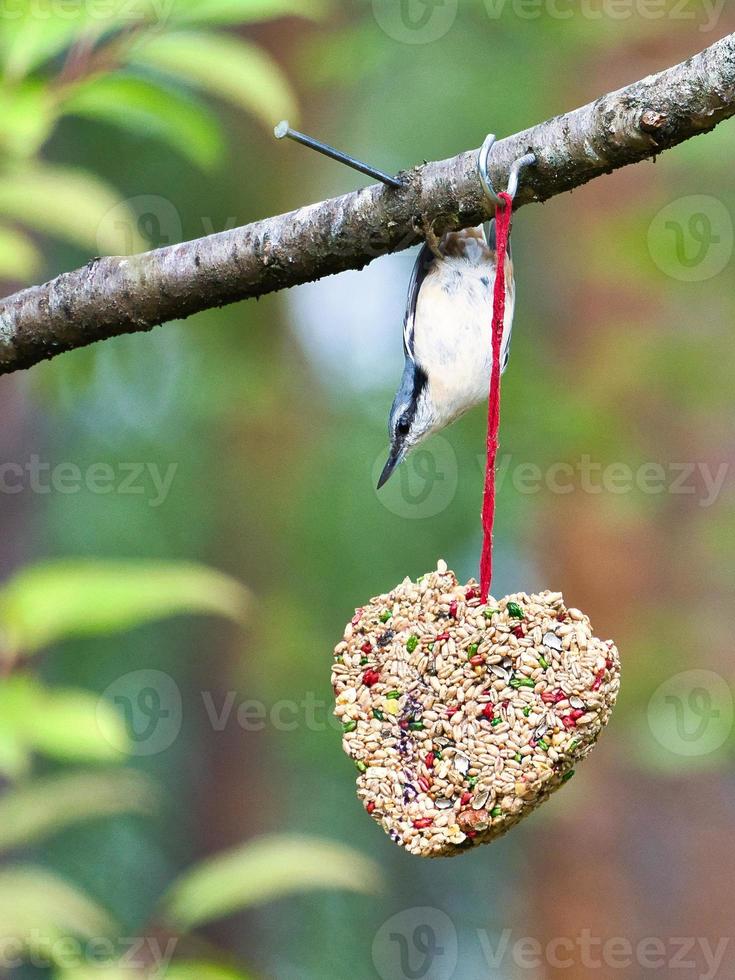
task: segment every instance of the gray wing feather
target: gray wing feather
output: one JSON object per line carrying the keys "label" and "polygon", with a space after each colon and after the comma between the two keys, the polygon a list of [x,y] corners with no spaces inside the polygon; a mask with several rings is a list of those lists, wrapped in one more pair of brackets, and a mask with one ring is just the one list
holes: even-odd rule
{"label": "gray wing feather", "polygon": [[426,243],[421,249],[414,265],[409,285],[403,333],[403,339],[404,353],[407,358],[414,361],[414,322],[418,297],[421,286],[436,258]]}

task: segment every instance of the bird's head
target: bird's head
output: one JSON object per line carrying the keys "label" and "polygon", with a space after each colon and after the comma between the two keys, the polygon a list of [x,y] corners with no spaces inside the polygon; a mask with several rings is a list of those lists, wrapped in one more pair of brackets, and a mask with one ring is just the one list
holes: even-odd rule
{"label": "bird's head", "polygon": [[410,451],[416,445],[437,428],[439,421],[438,414],[432,400],[427,376],[424,371],[413,362],[408,360],[401,384],[392,405],[389,420],[390,451],[389,456],[378,481],[378,490],[384,485],[398,465]]}

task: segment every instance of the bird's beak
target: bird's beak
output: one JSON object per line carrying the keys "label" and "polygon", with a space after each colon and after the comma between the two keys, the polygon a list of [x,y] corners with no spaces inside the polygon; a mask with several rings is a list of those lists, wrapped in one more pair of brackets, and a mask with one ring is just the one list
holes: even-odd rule
{"label": "bird's beak", "polygon": [[392,474],[395,469],[405,456],[406,452],[405,447],[393,445],[391,449],[389,457],[381,473],[377,486],[378,490],[385,484]]}

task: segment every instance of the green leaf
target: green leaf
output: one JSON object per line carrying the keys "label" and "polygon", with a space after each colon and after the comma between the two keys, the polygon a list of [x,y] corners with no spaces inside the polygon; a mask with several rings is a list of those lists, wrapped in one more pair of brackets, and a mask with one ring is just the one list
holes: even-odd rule
{"label": "green leaf", "polygon": [[176,927],[184,930],[227,915],[237,910],[287,895],[317,889],[336,889],[367,893],[378,891],[380,884],[380,870],[373,861],[348,846],[316,838],[291,836],[268,836],[260,839],[206,861],[187,872],[174,884],[163,903],[164,916]]}
{"label": "green leaf", "polygon": [[275,61],[257,46],[233,37],[203,32],[181,32],[161,35],[150,35],[138,42],[132,50],[131,63],[154,69],[250,111],[271,128],[274,119],[297,116],[295,97],[288,81]]}
{"label": "green leaf", "polygon": [[134,132],[161,138],[202,169],[210,169],[221,159],[224,146],[219,127],[205,108],[183,93],[170,90],[143,79],[121,74],[97,76],[75,88],[62,104],[64,114],[88,117],[117,125]]}
{"label": "green leaf", "polygon": [[129,739],[123,720],[114,708],[88,692],[59,688],[47,689],[33,677],[16,673],[0,686],[0,743],[7,742],[20,746],[26,753],[35,751],[65,761],[117,761],[129,751]]}
{"label": "green leaf", "polygon": [[133,770],[116,770],[112,772],[66,774],[42,779],[6,791],[0,798],[0,850],[6,850],[23,845],[27,845],[82,821],[124,813],[150,814],[155,811],[156,793],[151,782],[142,774]]}
{"label": "green leaf", "polygon": [[36,277],[43,265],[43,258],[31,239],[24,233],[12,227],[0,225],[0,279],[30,280]]}
{"label": "green leaf", "polygon": [[178,614],[215,614],[242,622],[249,600],[248,590],[233,579],[213,569],[192,564],[139,561],[101,561],[80,559],[55,561],[40,564],[21,571],[0,590],[0,622],[11,650],[30,653],[61,639],[112,633]]}
{"label": "green leaf", "polygon": [[[252,976],[231,968],[201,961],[188,961],[172,964],[154,973],[155,980],[253,980]],[[55,973],[55,980],[136,980],[138,973],[131,973],[130,965],[102,964],[96,966],[77,967]]]}
{"label": "green leaf", "polygon": [[83,3],[78,10],[69,9],[67,4],[66,16],[60,18],[53,10],[53,0],[35,0],[35,2],[23,4],[16,3],[3,15],[2,49],[5,78],[18,81],[49,59],[54,57],[85,34],[89,25],[89,16]]}
{"label": "green leaf", "polygon": [[[29,227],[46,234],[55,235],[88,249],[101,253],[114,250],[119,241],[119,235],[113,233],[102,220],[114,208],[121,209],[121,219],[126,210],[116,193],[95,176],[78,170],[38,164],[24,166],[22,170],[13,170],[0,175],[0,215],[22,222]],[[145,241],[138,233],[136,220],[130,216],[134,250],[139,251],[145,249]]]}
{"label": "green leaf", "polygon": [[15,865],[0,870],[0,918],[3,941],[15,939],[26,947],[47,954],[52,951],[53,940],[71,935],[83,939],[114,935],[115,925],[106,912],[80,891],[62,879],[43,869],[28,865]]}
{"label": "green leaf", "polygon": [[316,21],[324,18],[332,6],[325,0],[175,0],[170,14],[172,21],[181,24],[191,23],[208,24],[241,24],[258,22],[288,16],[294,16]]}
{"label": "green leaf", "polygon": [[0,130],[0,148],[10,155],[23,159],[32,157],[49,136],[56,120],[55,109],[47,86],[34,80],[11,87],[0,88],[0,117],[4,121]]}

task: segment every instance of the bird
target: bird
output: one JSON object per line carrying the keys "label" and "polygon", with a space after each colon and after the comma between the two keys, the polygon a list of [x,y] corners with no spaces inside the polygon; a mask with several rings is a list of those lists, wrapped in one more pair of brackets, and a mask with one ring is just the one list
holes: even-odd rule
{"label": "bird", "polygon": [[[419,252],[410,280],[403,331],[404,371],[389,414],[390,453],[378,481],[379,490],[410,451],[431,434],[443,429],[488,397],[492,364],[492,324],[493,293],[497,260],[494,219],[482,225],[446,234],[440,240],[426,241]],[[509,246],[505,264],[506,301],[501,350],[501,373],[505,371],[509,358],[515,296],[513,264]]]}

